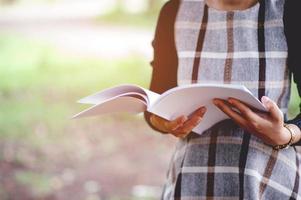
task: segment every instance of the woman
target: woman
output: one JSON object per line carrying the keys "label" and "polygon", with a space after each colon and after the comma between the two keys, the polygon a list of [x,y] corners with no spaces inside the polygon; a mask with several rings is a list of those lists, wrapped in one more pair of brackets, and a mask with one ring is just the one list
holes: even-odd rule
{"label": "woman", "polygon": [[216,98],[213,103],[231,118],[221,121],[202,133],[196,133],[191,130],[201,122],[202,118],[206,113],[206,108],[202,107],[195,111],[190,117],[180,116],[171,122],[145,111],[145,119],[153,129],[163,133],[168,133],[180,138],[171,161],[167,179],[161,199],[271,199],[275,200],[294,199],[301,199],[299,174],[300,168],[300,160],[295,146],[301,144],[301,113],[292,120],[287,121],[287,109],[290,92],[290,82],[292,73],[301,95],[301,81],[300,66],[296,65],[301,62],[298,53],[300,31],[295,28],[295,21],[300,18],[297,1],[291,0],[182,0],[170,0],[163,7],[160,14],[153,43],[154,49],[153,71],[150,89],[156,92],[161,93],[175,86],[196,83],[205,83],[244,84],[267,108],[269,113],[264,115],[256,112],[237,99],[229,99],[225,101]]}

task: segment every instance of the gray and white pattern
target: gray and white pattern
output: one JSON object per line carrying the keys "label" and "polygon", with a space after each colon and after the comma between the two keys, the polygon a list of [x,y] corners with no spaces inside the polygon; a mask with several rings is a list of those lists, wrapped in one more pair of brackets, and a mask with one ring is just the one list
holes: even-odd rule
{"label": "gray and white pattern", "polygon": [[[284,33],[283,14],[285,0],[262,0],[250,8],[238,11],[223,11],[208,7],[203,0],[182,0],[179,5],[176,21],[174,26],[176,47],[178,58],[178,85],[182,85],[194,83],[210,83],[243,84],[259,99],[263,94],[274,100],[286,115],[290,93],[290,79],[287,64],[287,45]],[[235,124],[230,118],[216,124],[201,135],[193,132],[186,138],[178,142],[170,163],[167,180],[161,199],[177,199],[190,200],[213,199],[247,199],[251,200],[260,199],[272,200],[301,199],[300,189],[300,157],[294,147],[279,151],[275,151],[258,138],[252,135]]]}

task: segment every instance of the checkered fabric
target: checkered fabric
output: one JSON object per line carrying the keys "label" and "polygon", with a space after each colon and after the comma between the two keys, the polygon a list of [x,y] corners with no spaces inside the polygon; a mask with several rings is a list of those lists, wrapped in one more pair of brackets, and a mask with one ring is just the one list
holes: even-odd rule
{"label": "checkered fabric", "polygon": [[[241,84],[246,86],[253,94],[259,98],[265,95],[274,100],[286,116],[290,92],[290,78],[287,65],[287,46],[283,24],[284,0],[262,0],[253,6],[245,10],[225,11],[215,9],[210,7],[202,0],[183,0],[179,2],[174,29],[175,42],[178,58],[177,85],[196,83],[210,83]],[[163,200],[172,199],[192,200],[211,199],[223,200],[242,199],[247,199],[251,200],[260,199],[272,200],[301,199],[300,189],[300,156],[294,147],[278,151],[274,150],[268,145],[264,144],[262,140],[252,135],[235,124],[230,118],[218,123],[200,135],[193,132],[185,139],[180,139],[176,146],[169,168],[166,182],[162,196]]]}

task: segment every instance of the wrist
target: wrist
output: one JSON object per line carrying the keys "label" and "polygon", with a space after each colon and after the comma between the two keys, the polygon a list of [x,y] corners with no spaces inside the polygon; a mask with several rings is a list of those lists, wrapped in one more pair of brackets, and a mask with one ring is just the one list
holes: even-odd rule
{"label": "wrist", "polygon": [[[281,128],[281,136],[282,134],[281,140],[278,140],[276,145],[273,145],[273,149],[278,150],[287,148],[296,142],[297,136],[296,130],[290,125],[292,124],[284,124],[283,128]],[[280,142],[281,141],[283,142]]]}
{"label": "wrist", "polygon": [[269,134],[271,136],[266,138],[265,139],[265,143],[271,146],[281,145],[284,144],[288,143],[291,137],[291,135],[288,129],[283,126],[281,126],[281,127],[276,130],[278,131],[274,131]]}
{"label": "wrist", "polygon": [[290,132],[286,127],[283,126],[279,129],[279,133],[280,137],[278,137],[277,141],[275,141],[273,145],[281,145],[286,144],[290,141],[291,137],[291,133]]}
{"label": "wrist", "polygon": [[289,125],[292,130],[292,132],[293,130],[295,134],[295,138],[293,144],[294,144],[300,141],[301,137],[301,131],[299,127],[297,125],[293,124],[289,124]]}

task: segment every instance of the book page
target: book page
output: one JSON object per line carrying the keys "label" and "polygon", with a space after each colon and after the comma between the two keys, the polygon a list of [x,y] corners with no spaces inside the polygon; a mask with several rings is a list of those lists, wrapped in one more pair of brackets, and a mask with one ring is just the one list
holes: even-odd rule
{"label": "book page", "polygon": [[156,93],[137,85],[131,84],[124,84],[112,87],[111,87],[96,93],[83,98],[78,101],[79,103],[88,104],[98,104],[107,100],[113,97],[121,96],[125,96],[129,95],[130,96],[133,94],[139,95],[144,98],[147,105],[153,104],[160,96],[160,95]]}
{"label": "book page", "polygon": [[257,109],[262,111],[266,111],[265,107],[261,103],[248,89],[243,86],[239,85],[223,84],[192,84],[171,89],[162,94],[161,98],[152,106],[147,110],[168,120],[172,120],[176,118],[181,115],[189,116],[195,110],[202,106],[206,106],[207,111],[201,123],[196,127],[192,130],[200,134],[205,130],[209,128],[216,123],[220,121],[229,117],[221,111],[214,105],[212,101],[214,98],[227,99],[231,97],[238,99]]}
{"label": "book page", "polygon": [[142,88],[147,95],[148,99],[148,107],[151,107],[158,99],[159,101],[159,99],[161,95],[150,90],[143,88]]}
{"label": "book page", "polygon": [[113,97],[119,96],[123,94],[131,92],[138,93],[145,95],[146,95],[144,91],[139,86],[127,84],[123,84],[125,85],[121,85],[108,88],[101,91],[78,100],[79,103],[88,104],[97,104]]}
{"label": "book page", "polygon": [[72,118],[78,118],[92,116],[103,114],[112,113],[116,113],[125,112],[137,114],[137,113],[144,112],[146,109],[146,102],[138,98],[129,96],[122,96],[120,97],[114,97],[105,101],[95,105],[73,116]]}

